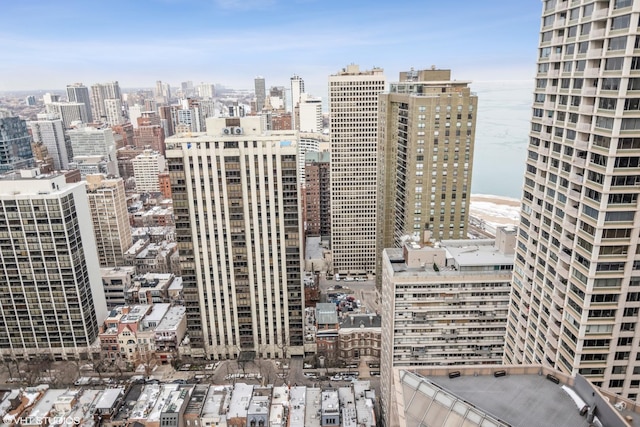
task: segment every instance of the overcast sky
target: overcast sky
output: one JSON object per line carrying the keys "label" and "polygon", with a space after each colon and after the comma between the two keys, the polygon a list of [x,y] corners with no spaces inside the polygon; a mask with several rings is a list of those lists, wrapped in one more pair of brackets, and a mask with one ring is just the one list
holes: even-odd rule
{"label": "overcast sky", "polygon": [[354,62],[364,69],[382,66],[389,81],[397,80],[399,71],[431,67],[450,68],[455,79],[478,81],[533,79],[542,4],[539,0],[248,0],[113,0],[106,2],[89,2],[85,0],[26,0],[3,2],[0,18],[0,90],[63,89],[68,83],[81,82],[87,85],[118,80],[121,87],[154,87],[157,79],[178,87],[182,81],[215,83],[238,89],[253,89],[253,78],[259,74],[265,77],[267,86],[289,86],[289,78],[296,73],[304,79],[309,93],[326,97],[327,76]]}

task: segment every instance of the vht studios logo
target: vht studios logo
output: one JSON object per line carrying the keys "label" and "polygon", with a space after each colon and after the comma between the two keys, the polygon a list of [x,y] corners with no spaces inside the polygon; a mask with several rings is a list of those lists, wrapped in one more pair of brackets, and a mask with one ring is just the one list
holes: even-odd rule
{"label": "vht studios logo", "polygon": [[80,425],[81,421],[81,417],[61,417],[63,416],[47,417],[31,416],[23,417],[9,416],[4,418],[4,422],[11,422],[20,425],[26,424],[27,425]]}

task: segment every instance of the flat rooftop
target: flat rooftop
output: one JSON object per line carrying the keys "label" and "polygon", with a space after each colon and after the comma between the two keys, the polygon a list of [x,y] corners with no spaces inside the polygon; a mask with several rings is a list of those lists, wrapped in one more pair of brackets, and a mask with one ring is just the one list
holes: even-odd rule
{"label": "flat rooftop", "polygon": [[[601,396],[597,389],[581,376],[571,377],[549,368],[538,365],[476,366],[427,367],[410,371],[400,368],[394,369],[393,377],[397,407],[392,407],[389,414],[400,417],[400,425],[409,427],[427,425],[434,427],[453,425],[507,427],[524,426],[544,426],[587,427],[592,425],[580,411],[584,407],[593,408],[601,425],[611,427],[626,426],[622,413],[614,409],[611,402]],[[553,382],[546,376],[552,375]]]}

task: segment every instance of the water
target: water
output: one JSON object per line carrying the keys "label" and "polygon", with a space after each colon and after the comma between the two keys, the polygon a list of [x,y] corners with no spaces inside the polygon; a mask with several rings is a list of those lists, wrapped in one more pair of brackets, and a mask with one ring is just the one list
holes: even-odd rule
{"label": "water", "polygon": [[478,111],[472,182],[472,194],[489,194],[520,199],[522,194],[522,187],[525,168],[525,162],[530,124],[534,81],[487,82],[471,83],[472,90],[478,94]]}

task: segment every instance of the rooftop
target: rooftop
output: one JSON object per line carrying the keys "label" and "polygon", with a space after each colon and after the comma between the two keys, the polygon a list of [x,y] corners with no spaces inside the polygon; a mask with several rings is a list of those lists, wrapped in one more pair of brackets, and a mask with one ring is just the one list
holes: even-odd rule
{"label": "rooftop", "polygon": [[317,303],[316,306],[316,317],[318,325],[335,325],[339,322],[335,304],[331,303]]}

